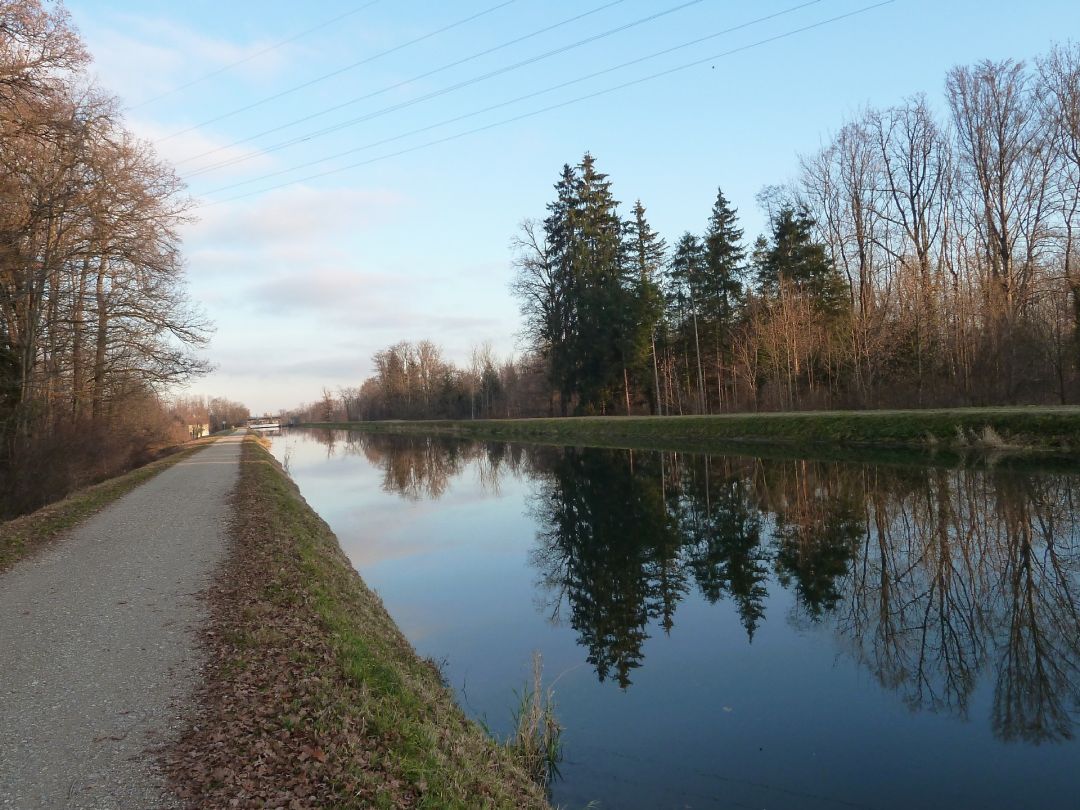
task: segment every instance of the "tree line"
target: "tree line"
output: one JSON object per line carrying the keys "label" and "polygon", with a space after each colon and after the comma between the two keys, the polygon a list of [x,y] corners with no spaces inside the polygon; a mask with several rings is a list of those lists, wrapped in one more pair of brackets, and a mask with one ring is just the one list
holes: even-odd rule
{"label": "tree line", "polygon": [[546,415],[549,390],[543,361],[535,356],[499,358],[488,341],[473,347],[467,365],[461,366],[447,359],[445,350],[430,339],[403,341],[375,352],[372,361],[375,372],[358,387],[324,388],[321,397],[314,402],[301,405],[288,413],[300,422],[332,422],[389,419],[442,419],[509,418]]}
{"label": "tree line", "polygon": [[517,291],[529,347],[545,360],[553,394],[562,413],[710,413],[730,410],[945,405],[1075,401],[1080,360],[1080,274],[1075,253],[1080,197],[1080,46],[1057,46],[1032,66],[1008,60],[954,68],[946,78],[947,116],[939,116],[922,95],[885,110],[868,109],[844,125],[819,152],[801,158],[799,175],[792,183],[765,189],[758,198],[768,218],[768,232],[747,245],[734,209],[720,190],[702,233],[685,232],[670,247],[649,225],[640,200],[622,217],[609,180],[588,153],[577,166],[564,166],[545,220],[524,222],[517,243]]}
{"label": "tree line", "polygon": [[694,414],[754,410],[1074,403],[1080,395],[1080,267],[1076,256],[1080,205],[1080,44],[1057,45],[1034,62],[986,61],[949,70],[940,111],[921,94],[886,109],[866,109],[845,123],[816,153],[801,156],[798,176],[785,184],[765,187],[756,199],[767,219],[766,232],[749,241],[722,188],[700,230],[690,229],[669,242],[650,225],[645,205],[638,199],[626,212],[593,154],[561,169],[545,218],[525,220],[513,242],[515,273],[512,288],[521,309],[523,355],[499,361],[481,346],[466,367],[457,369],[431,341],[397,344],[374,355],[375,375],[337,400],[327,392],[317,410],[350,419],[503,417],[581,414]]}
{"label": "tree line", "polygon": [[174,421],[183,427],[192,438],[198,438],[206,432],[216,432],[245,425],[251,414],[247,406],[242,403],[230,400],[224,397],[196,395],[178,395],[168,400],[168,410]]}
{"label": "tree line", "polygon": [[34,507],[80,484],[125,468],[171,437],[176,424],[159,395],[163,387],[204,371],[207,365],[190,352],[205,343],[209,327],[186,297],[178,233],[188,203],[180,180],[149,146],[124,127],[117,100],[94,85],[87,74],[90,57],[62,6],[33,0],[0,0],[0,475],[0,514]]}

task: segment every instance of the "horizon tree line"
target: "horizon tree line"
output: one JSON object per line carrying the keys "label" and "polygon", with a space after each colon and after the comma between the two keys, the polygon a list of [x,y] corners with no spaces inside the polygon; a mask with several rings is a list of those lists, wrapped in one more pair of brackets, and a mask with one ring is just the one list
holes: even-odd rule
{"label": "horizon tree line", "polygon": [[1007,59],[950,69],[940,113],[920,94],[884,109],[866,108],[844,124],[817,152],[801,156],[798,175],[787,184],[765,187],[756,198],[767,217],[766,233],[747,240],[736,210],[721,188],[700,232],[691,228],[669,242],[650,225],[645,204],[637,199],[626,212],[593,154],[562,167],[544,219],[525,219],[513,242],[515,275],[511,287],[521,309],[523,354],[497,361],[487,344],[485,358],[458,369],[429,341],[396,344],[374,356],[375,374],[343,400],[338,415],[359,419],[511,417],[580,414],[697,414],[735,411],[1075,403],[1080,392],[1080,274],[1076,243],[1080,209],[1080,44],[1056,45],[1031,65]]}
{"label": "horizon tree line", "polygon": [[1075,401],[1080,358],[1080,279],[1075,242],[1080,191],[1080,45],[1056,46],[1032,67],[1009,60],[953,68],[946,78],[947,119],[940,120],[922,95],[894,107],[861,112],[816,153],[801,157],[799,177],[785,186],[767,187],[758,198],[768,217],[768,231],[747,246],[735,210],[720,189],[703,232],[686,231],[670,247],[649,225],[640,199],[623,219],[609,181],[588,152],[577,166],[564,165],[544,221],[526,220],[516,241],[515,284],[529,349],[547,363],[549,382],[560,413],[710,413],[735,410],[947,405]]}

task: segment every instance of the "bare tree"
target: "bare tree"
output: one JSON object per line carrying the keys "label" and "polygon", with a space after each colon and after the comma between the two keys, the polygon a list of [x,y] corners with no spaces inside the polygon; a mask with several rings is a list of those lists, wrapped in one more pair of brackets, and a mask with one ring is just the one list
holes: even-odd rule
{"label": "bare tree", "polygon": [[1005,387],[1004,396],[1010,400],[1016,395],[1016,330],[1023,307],[1028,303],[1038,263],[1046,246],[1050,208],[1048,204],[1048,180],[1052,165],[1051,146],[1036,103],[1031,82],[1022,62],[985,62],[972,67],[955,67],[947,77],[948,98],[956,131],[958,175],[966,193],[960,198],[969,215],[984,258],[985,286],[988,308],[996,324],[993,346]]}
{"label": "bare tree", "polygon": [[938,314],[942,283],[938,275],[942,265],[952,166],[949,141],[926,104],[925,97],[918,96],[897,107],[870,116],[870,122],[880,156],[884,193],[878,201],[880,215],[890,226],[890,237],[880,241],[881,247],[889,253],[905,276],[914,274],[917,280],[914,316],[918,396],[921,402],[927,370],[933,373],[937,346],[940,340]]}
{"label": "bare tree", "polygon": [[1077,261],[1076,231],[1080,222],[1078,215],[1080,211],[1080,44],[1065,46],[1055,46],[1047,57],[1039,60],[1039,97],[1045,106],[1044,114],[1050,127],[1056,165],[1054,194],[1059,213],[1061,231],[1060,252],[1063,276],[1070,287],[1073,309],[1075,363],[1080,367],[1080,266]]}
{"label": "bare tree", "polygon": [[208,366],[192,352],[204,344],[209,325],[186,297],[178,233],[188,203],[176,173],[122,126],[116,101],[92,86],[84,72],[88,57],[61,6],[31,0],[0,0],[0,245],[0,464],[34,455],[36,443],[65,432],[81,420],[94,419],[94,434],[106,438],[134,408],[162,411],[159,393],[168,385],[204,371]]}

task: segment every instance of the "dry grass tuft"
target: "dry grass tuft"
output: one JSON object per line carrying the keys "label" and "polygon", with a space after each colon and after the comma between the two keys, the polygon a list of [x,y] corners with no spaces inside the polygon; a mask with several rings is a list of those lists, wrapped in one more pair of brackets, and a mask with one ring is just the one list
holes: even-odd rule
{"label": "dry grass tuft", "polygon": [[558,774],[558,766],[562,756],[561,735],[563,729],[555,715],[554,692],[552,688],[544,688],[542,682],[542,656],[538,651],[533,654],[532,684],[527,685],[520,696],[520,704],[515,714],[515,734],[506,743],[507,748],[536,783],[546,788]]}
{"label": "dry grass tuft", "polygon": [[1003,448],[1007,447],[1006,441],[996,432],[991,425],[984,426],[979,439],[979,444],[985,447],[992,448]]}

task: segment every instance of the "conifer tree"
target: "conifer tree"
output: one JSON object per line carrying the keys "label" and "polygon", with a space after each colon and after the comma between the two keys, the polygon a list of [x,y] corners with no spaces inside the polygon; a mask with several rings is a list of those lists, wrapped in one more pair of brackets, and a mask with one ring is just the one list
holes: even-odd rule
{"label": "conifer tree", "polygon": [[586,411],[606,411],[621,376],[623,353],[631,319],[632,300],[624,283],[622,257],[622,225],[607,175],[598,171],[593,156],[587,152],[578,168],[577,199],[580,221],[575,248],[578,318],[579,327],[572,353],[580,369],[580,408]]}
{"label": "conifer tree", "polygon": [[742,286],[740,279],[746,254],[742,245],[743,231],[737,225],[736,211],[731,207],[722,190],[718,190],[704,239],[705,257],[705,271],[703,281],[703,310],[710,321],[715,355],[718,399],[722,402],[724,389],[723,368],[731,365],[730,345],[739,307],[742,299]]}
{"label": "conifer tree", "polygon": [[[551,385],[559,396],[561,412],[565,415],[571,402],[576,399],[579,412],[609,412],[620,389],[624,394],[626,409],[630,410],[630,371],[637,373],[648,348],[650,330],[657,317],[650,310],[650,294],[638,264],[634,263],[626,245],[626,224],[621,220],[608,176],[597,169],[595,159],[588,152],[577,166],[565,165],[555,186],[556,199],[549,204],[541,239],[530,222],[523,226],[524,237],[517,242],[523,253],[518,259],[520,274],[515,286],[534,346],[548,360]],[[657,263],[651,244],[659,238],[650,229],[645,235],[648,262]]]}
{"label": "conifer tree", "polygon": [[[635,274],[639,285],[637,316],[638,331],[637,336],[639,340],[647,339],[648,361],[652,368],[644,376],[651,372],[653,384],[651,395],[654,413],[663,414],[661,399],[658,364],[656,352],[657,332],[663,318],[663,301],[659,283],[659,276],[664,264],[666,253],[666,242],[651,227],[646,218],[646,210],[641,201],[637,200],[625,228],[625,252],[629,270]],[[641,352],[636,355],[635,369],[641,374]]]}
{"label": "conifer tree", "polygon": [[775,293],[783,282],[789,283],[799,292],[809,295],[817,311],[823,315],[838,316],[843,312],[847,298],[844,293],[843,280],[828,255],[826,246],[814,240],[812,230],[815,222],[806,210],[784,207],[779,213],[774,224],[771,244],[757,258],[757,275],[759,284],[764,292]]}
{"label": "conifer tree", "polygon": [[704,276],[705,252],[700,238],[687,231],[680,239],[669,264],[669,274],[672,290],[670,303],[674,305],[677,316],[684,331],[690,328],[694,344],[698,381],[698,411],[704,413],[706,408],[703,371],[700,349],[700,336],[698,322],[698,305],[702,297]]}
{"label": "conifer tree", "polygon": [[707,313],[726,330],[730,330],[742,293],[742,285],[739,279],[747,251],[742,247],[743,231],[737,225],[736,210],[732,208],[722,192],[719,190],[710,216],[704,240],[705,256],[705,275],[703,281],[704,305],[709,308]]}
{"label": "conifer tree", "polygon": [[548,205],[549,216],[544,220],[546,262],[547,287],[542,305],[545,311],[544,324],[541,330],[542,351],[548,357],[552,383],[559,396],[561,413],[565,416],[569,400],[577,386],[577,371],[572,351],[572,340],[577,325],[575,253],[577,249],[578,209],[576,171],[568,164],[564,164],[559,180],[555,185],[556,199]]}

